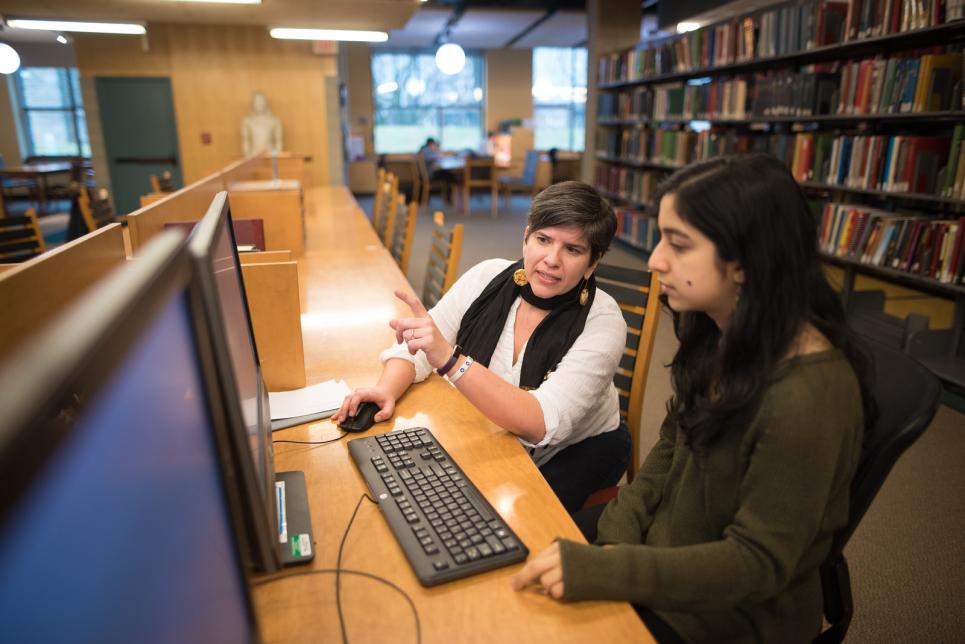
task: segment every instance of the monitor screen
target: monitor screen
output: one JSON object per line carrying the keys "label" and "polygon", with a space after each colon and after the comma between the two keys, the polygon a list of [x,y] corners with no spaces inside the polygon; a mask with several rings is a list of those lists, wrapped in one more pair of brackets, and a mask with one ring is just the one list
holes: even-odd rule
{"label": "monitor screen", "polygon": [[106,377],[91,387],[89,374],[81,372],[72,391],[91,389],[90,394],[64,396],[31,425],[31,430],[67,425],[67,433],[5,514],[0,525],[0,621],[5,640],[21,642],[39,641],[236,642],[249,640],[252,621],[244,571],[237,550],[219,462],[219,455],[186,292],[173,290],[163,300],[125,354],[117,350],[111,358],[98,351],[96,360],[109,360]]}
{"label": "monitor screen", "polygon": [[252,569],[268,572],[277,568],[279,543],[278,522],[276,514],[274,458],[271,442],[271,425],[267,390],[263,382],[231,220],[226,193],[219,193],[193,232],[189,243],[197,280],[201,288],[206,317],[212,330],[211,346],[215,354],[222,397],[229,426],[233,457],[238,478],[235,492],[241,502],[249,547],[248,558]]}
{"label": "monitor screen", "polygon": [[266,453],[270,448],[270,416],[267,400],[267,392],[261,380],[256,347],[251,326],[238,257],[231,228],[230,214],[220,218],[210,259],[234,377],[235,385],[249,444],[262,490],[267,488],[272,474],[269,470],[272,462],[271,455]]}

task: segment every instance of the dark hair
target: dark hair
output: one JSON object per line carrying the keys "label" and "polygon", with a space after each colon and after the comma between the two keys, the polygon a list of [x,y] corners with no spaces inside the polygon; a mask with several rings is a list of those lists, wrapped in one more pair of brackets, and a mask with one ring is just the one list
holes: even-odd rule
{"label": "dark hair", "polygon": [[738,261],[744,274],[740,297],[724,336],[712,318],[701,312],[673,313],[674,326],[680,345],[670,367],[674,394],[667,406],[669,415],[677,421],[692,446],[706,446],[719,437],[731,420],[755,414],[778,363],[787,355],[806,322],[811,324],[846,355],[859,380],[867,427],[875,416],[868,360],[850,337],[840,299],[825,278],[817,250],[817,220],[797,182],[783,163],[770,155],[756,154],[716,158],[680,169],[658,187],[656,204],[666,195],[674,195],[677,214],[713,242],[720,262]]}
{"label": "dark hair", "polygon": [[432,137],[428,137],[425,142],[424,147],[432,144],[436,144],[438,142]]}
{"label": "dark hair", "polygon": [[616,230],[616,217],[610,204],[597,190],[588,184],[578,181],[565,181],[551,185],[543,190],[533,199],[527,221],[529,233],[545,228],[560,226],[580,228],[590,244],[591,264],[602,257],[609,248]]}

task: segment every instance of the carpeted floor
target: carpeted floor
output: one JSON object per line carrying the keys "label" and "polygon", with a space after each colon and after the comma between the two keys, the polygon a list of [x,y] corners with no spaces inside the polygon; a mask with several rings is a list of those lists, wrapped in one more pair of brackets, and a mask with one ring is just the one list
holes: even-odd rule
{"label": "carpeted floor", "polygon": [[[884,644],[895,643],[950,644],[965,641],[965,522],[965,465],[965,414],[943,405],[922,438],[901,457],[845,550],[850,565],[855,613],[846,642],[852,643]],[[489,217],[487,198],[475,200],[471,217],[449,212],[435,196],[429,207],[447,211],[446,224],[464,223],[466,232],[459,273],[484,259],[494,257],[517,258],[521,255],[522,234],[530,199],[517,195],[508,209],[502,201],[498,218]],[[668,315],[660,320],[647,383],[640,443],[644,454],[655,441],[670,392],[668,365],[677,347]],[[422,292],[432,209],[419,213],[408,276],[417,294]],[[608,263],[645,268],[645,260],[616,243],[603,260]],[[358,197],[362,209],[371,213],[371,198]]]}

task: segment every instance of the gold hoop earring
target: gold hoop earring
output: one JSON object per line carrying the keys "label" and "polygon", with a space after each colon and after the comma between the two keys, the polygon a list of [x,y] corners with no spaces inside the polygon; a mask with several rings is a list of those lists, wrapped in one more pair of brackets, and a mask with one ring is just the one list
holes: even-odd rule
{"label": "gold hoop earring", "polygon": [[513,275],[513,279],[514,283],[518,286],[525,286],[528,282],[526,275],[526,271],[523,267],[515,271]]}

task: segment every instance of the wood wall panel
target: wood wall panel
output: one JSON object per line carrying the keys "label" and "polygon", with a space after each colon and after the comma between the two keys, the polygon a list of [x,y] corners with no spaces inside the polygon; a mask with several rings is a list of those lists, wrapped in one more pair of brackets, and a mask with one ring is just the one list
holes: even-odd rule
{"label": "wood wall panel", "polygon": [[[325,105],[325,77],[336,75],[335,56],[312,54],[309,42],[270,39],[266,27],[151,23],[148,27],[148,51],[142,50],[142,39],[116,36],[78,35],[74,41],[81,77],[112,76],[170,76],[172,83],[184,182],[188,184],[221,169],[242,156],[240,123],[250,109],[252,93],[262,91],[267,96],[270,110],[283,122],[285,151],[314,157],[305,169],[308,185],[324,185],[328,178],[326,111],[339,107]],[[211,134],[211,143],[205,146],[201,141],[202,133]]]}

